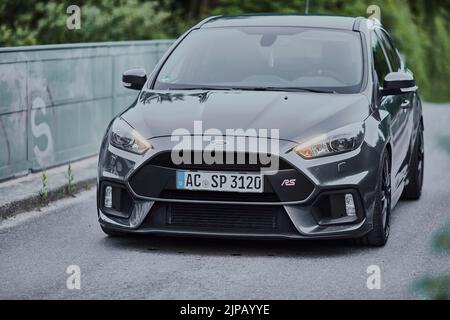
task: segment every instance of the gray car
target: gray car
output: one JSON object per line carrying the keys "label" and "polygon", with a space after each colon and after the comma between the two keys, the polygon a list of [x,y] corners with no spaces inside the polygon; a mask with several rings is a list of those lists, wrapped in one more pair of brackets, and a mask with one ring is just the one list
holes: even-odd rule
{"label": "gray car", "polygon": [[122,81],[125,87],[140,91],[133,104],[110,123],[100,149],[98,176],[98,218],[103,231],[112,236],[121,236],[133,233],[161,235],[267,239],[356,239],[363,244],[383,246],[389,237],[391,211],[401,198],[420,199],[424,170],[424,150],[422,106],[413,74],[406,66],[389,35],[376,20],[361,18],[289,15],[246,15],[231,17],[219,16],[206,19],[182,35],[171,47],[149,76],[143,68],[125,71]]}

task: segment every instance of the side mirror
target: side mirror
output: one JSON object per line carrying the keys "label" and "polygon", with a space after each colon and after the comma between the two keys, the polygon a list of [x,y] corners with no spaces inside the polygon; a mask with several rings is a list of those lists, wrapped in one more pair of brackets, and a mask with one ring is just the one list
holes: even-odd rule
{"label": "side mirror", "polygon": [[122,82],[125,88],[126,88],[134,90],[141,90],[146,82],[147,81],[147,77],[145,69],[133,69],[125,71],[122,76]]}
{"label": "side mirror", "polygon": [[416,85],[415,79],[411,73],[403,72],[392,72],[387,74],[384,80],[384,85],[382,91],[382,95],[396,95],[404,93],[413,92],[417,91],[418,87]]}

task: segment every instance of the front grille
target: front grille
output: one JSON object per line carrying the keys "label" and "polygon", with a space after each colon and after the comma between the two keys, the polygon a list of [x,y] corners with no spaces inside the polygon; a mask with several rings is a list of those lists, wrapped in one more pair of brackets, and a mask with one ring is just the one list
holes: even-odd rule
{"label": "front grille", "polygon": [[181,203],[179,204],[170,204],[168,224],[174,226],[205,228],[228,229],[245,229],[256,230],[273,231],[277,229],[277,222],[276,207],[272,206],[258,206],[236,205],[204,204],[189,204]]}
{"label": "front grille", "polygon": [[210,201],[215,201],[238,202],[264,202],[268,203],[280,201],[275,193],[248,193],[226,192],[198,191],[174,190],[165,190],[160,194],[159,198],[163,199],[174,200],[187,200]]}
{"label": "front grille", "polygon": [[[171,161],[170,156],[170,152],[163,152],[155,156],[139,168],[130,176],[128,181],[130,188],[135,195],[142,197],[164,199],[218,201],[260,203],[272,203],[302,201],[307,199],[312,193],[315,187],[313,183],[299,170],[294,168],[284,160],[280,159],[280,170],[276,174],[264,176],[264,193],[213,192],[187,191],[177,191],[176,170],[187,170],[187,166],[175,166]],[[233,172],[249,172],[258,170],[262,167],[255,166],[250,169],[235,165],[199,165],[192,171],[205,171],[220,172],[224,171]],[[284,180],[295,180],[297,185],[287,188],[282,186]]]}
{"label": "front grille", "polygon": [[[271,163],[265,164],[261,162],[257,154],[241,153],[233,152],[232,156],[234,160],[232,163],[226,163],[228,153],[224,153],[223,160],[224,164],[219,164],[193,163],[195,158],[195,153],[202,153],[192,151],[190,154],[191,163],[176,164],[172,162],[171,152],[164,152],[157,155],[149,161],[149,165],[164,167],[173,169],[192,170],[226,171],[260,171],[265,168],[270,168]],[[291,165],[282,159],[278,158],[279,164],[278,170],[294,169]],[[202,154],[198,156],[200,159],[204,159]],[[238,162],[238,159],[242,159],[243,161]]]}

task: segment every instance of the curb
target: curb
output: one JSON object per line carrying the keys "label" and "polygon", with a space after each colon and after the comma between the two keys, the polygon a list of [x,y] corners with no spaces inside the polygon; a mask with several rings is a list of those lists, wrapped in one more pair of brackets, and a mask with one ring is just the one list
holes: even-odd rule
{"label": "curb", "polygon": [[87,159],[72,163],[72,166],[75,178],[72,184],[77,190],[74,194],[67,193],[67,181],[65,175],[67,164],[45,171],[48,178],[47,195],[46,201],[40,196],[41,176],[42,173],[34,173],[24,177],[4,182],[0,184],[0,222],[5,219],[10,218],[21,213],[34,210],[39,210],[45,207],[50,203],[68,197],[75,197],[79,192],[88,190],[95,186],[97,181],[96,166],[97,157]]}
{"label": "curb", "polygon": [[17,201],[12,202],[0,207],[0,221],[14,216],[21,213],[33,210],[39,210],[45,207],[50,203],[64,198],[72,197],[76,197],[77,194],[82,191],[88,190],[95,186],[96,182],[96,178],[92,178],[87,180],[81,181],[73,183],[77,190],[77,192],[71,195],[66,192],[67,187],[65,186],[56,188],[48,191],[48,200],[44,202],[40,195],[35,195],[28,198]]}

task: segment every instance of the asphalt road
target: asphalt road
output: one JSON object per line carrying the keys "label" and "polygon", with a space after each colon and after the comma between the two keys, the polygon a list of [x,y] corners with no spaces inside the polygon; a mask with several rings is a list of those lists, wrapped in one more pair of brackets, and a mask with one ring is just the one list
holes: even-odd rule
{"label": "asphalt road", "polygon": [[[361,247],[344,241],[310,242],[286,241],[250,241],[140,237],[128,239],[113,239],[104,236],[97,223],[94,190],[85,192],[76,198],[63,200],[40,212],[26,213],[0,224],[0,299],[74,299],[108,298],[131,299],[366,299],[422,298],[412,289],[416,280],[429,273],[450,273],[450,257],[433,253],[430,246],[431,235],[438,229],[450,221],[450,105],[425,105],[426,146],[426,173],[423,197],[419,202],[401,202],[393,212],[391,238],[384,248]],[[66,268],[70,265],[79,265],[81,272],[81,290],[68,290]],[[379,265],[381,273],[381,289],[369,290],[366,285],[367,268],[372,265]]]}

